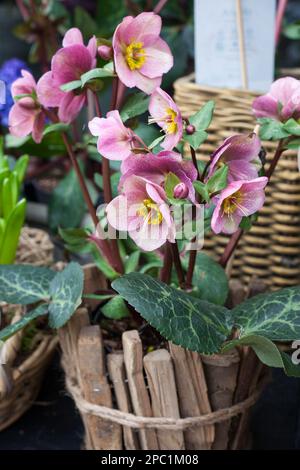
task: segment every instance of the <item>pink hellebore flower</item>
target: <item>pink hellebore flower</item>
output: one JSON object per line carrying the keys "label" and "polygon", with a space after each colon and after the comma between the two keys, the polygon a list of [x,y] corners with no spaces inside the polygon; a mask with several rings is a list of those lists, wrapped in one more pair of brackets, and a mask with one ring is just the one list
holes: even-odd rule
{"label": "pink hellebore flower", "polygon": [[86,91],[84,90],[79,94],[73,91],[65,92],[60,89],[61,85],[80,79],[81,75],[94,68],[96,64],[97,45],[95,36],[91,38],[87,46],[84,45],[83,38],[80,30],[76,28],[71,28],[65,35],[63,41],[63,48],[59,49],[53,57],[51,64],[51,71],[44,74],[39,81],[39,90],[38,97],[43,106],[48,107],[59,107],[58,113],[59,119],[63,122],[70,123],[76,118],[86,101]]}
{"label": "pink hellebore flower", "polygon": [[160,88],[157,88],[151,96],[150,100],[149,111],[152,117],[149,119],[149,123],[155,122],[163,129],[166,134],[164,141],[159,145],[166,150],[171,150],[178,144],[182,137],[183,129],[182,117],[179,109],[170,96]]}
{"label": "pink hellebore flower", "polygon": [[241,221],[244,216],[249,216],[255,213],[263,206],[265,198],[264,189],[268,181],[268,177],[261,177],[248,181],[236,181],[229,184],[220,194],[217,199],[217,203],[211,221],[212,230],[216,233],[222,232],[228,234],[234,233],[238,228]]}
{"label": "pink hellebore flower", "polygon": [[88,124],[91,134],[98,137],[97,146],[99,153],[108,159],[115,160],[123,160],[131,155],[134,147],[140,146],[138,136],[129,128],[125,127],[117,110],[115,110],[108,113],[106,118],[95,117]]}
{"label": "pink hellebore flower", "polygon": [[124,181],[123,190],[123,194],[117,197],[110,202],[106,209],[108,221],[113,228],[122,231],[127,231],[138,247],[146,251],[152,251],[159,248],[168,240],[171,242],[175,242],[175,224],[168,206],[165,201],[165,196],[164,192],[160,186],[140,176],[132,175]]}
{"label": "pink hellebore flower", "polygon": [[144,12],[134,18],[130,16],[125,17],[116,29],[113,38],[114,59],[116,71],[120,79],[127,87],[131,88],[136,86],[147,94],[151,94],[161,83],[163,74],[169,71],[173,64],[173,58],[171,52],[167,43],[160,38],[161,24],[161,17],[151,12]]}
{"label": "pink hellebore flower", "polygon": [[127,181],[125,180],[133,175],[138,175],[158,185],[165,190],[166,176],[170,173],[174,173],[185,187],[181,186],[181,194],[179,198],[182,198],[182,193],[184,193],[188,199],[195,203],[195,191],[192,183],[197,177],[197,172],[192,162],[183,160],[180,154],[174,152],[164,151],[156,155],[154,154],[144,154],[132,155],[122,162],[121,168],[122,176],[120,180],[119,187],[122,188],[122,185]]}
{"label": "pink hellebore flower", "polygon": [[227,138],[221,146],[213,153],[208,175],[209,179],[217,168],[222,164],[228,164],[228,182],[243,180],[250,180],[258,177],[258,168],[260,163],[259,154],[261,147],[261,142],[255,133],[248,135],[244,134],[236,135]]}
{"label": "pink hellebore flower", "polygon": [[290,77],[285,77],[277,80],[271,85],[270,91],[266,94],[255,99],[252,105],[253,112],[257,118],[262,118],[267,117],[276,119],[284,122],[290,118],[299,119],[300,117],[300,80]]}
{"label": "pink hellebore flower", "polygon": [[36,98],[38,91],[38,86],[33,76],[27,70],[22,70],[22,77],[17,79],[12,85],[11,93],[13,97],[19,95],[31,95],[18,99],[12,107],[9,114],[9,130],[12,135],[19,137],[23,137],[32,133],[33,140],[37,143],[41,142],[43,131],[45,124],[46,117],[44,112]]}

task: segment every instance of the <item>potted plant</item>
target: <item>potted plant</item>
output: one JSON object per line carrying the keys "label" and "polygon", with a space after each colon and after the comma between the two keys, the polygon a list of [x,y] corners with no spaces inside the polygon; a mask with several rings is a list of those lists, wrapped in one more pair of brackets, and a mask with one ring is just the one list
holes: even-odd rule
{"label": "potted plant", "polygon": [[[117,26],[111,42],[92,37],[86,47],[79,29],[73,28],[66,33],[62,48],[53,56],[51,69],[36,82],[29,75],[24,76],[10,121],[11,133],[22,135],[31,133],[38,143],[52,130],[61,133],[93,222],[94,227],[59,231],[71,251],[90,253],[94,256],[95,266],[85,268],[84,308],[71,315],[80,302],[82,279],[78,273],[72,278],[73,265],[67,269],[69,282],[60,289],[54,279],[38,292],[33,298],[21,296],[22,303],[30,303],[44,299],[37,314],[49,312],[50,326],[59,328],[67,386],[82,414],[86,432],[86,447],[96,449],[185,449],[209,449],[244,448],[249,408],[257,401],[266,376],[266,366],[283,368],[288,375],[299,375],[299,368],[279,344],[294,341],[299,335],[299,287],[251,296],[262,289],[261,284],[250,292],[235,284],[230,293],[225,269],[243,232],[250,227],[265,199],[264,191],[282,153],[299,132],[298,114],[299,106],[294,100],[294,87],[290,87],[287,104],[278,93],[275,112],[260,123],[262,127],[281,139],[270,168],[266,171],[260,157],[261,144],[256,127],[250,134],[233,135],[217,148],[205,167],[196,160],[196,151],[207,137],[215,105],[210,101],[189,118],[183,116],[173,99],[160,88],[162,77],[172,66],[172,57],[168,45],[160,37],[161,20],[157,13],[165,2],[160,2],[154,11],[126,18]],[[102,165],[101,181],[106,205],[96,211],[74,150],[76,144],[70,137],[69,127],[87,103],[92,103],[97,115],[87,124],[94,139],[87,144],[97,143]],[[205,231],[231,234],[230,241],[218,263],[201,252]],[[97,94],[102,81],[112,79],[112,97],[110,111],[104,116]],[[153,140],[136,123],[136,118],[149,109],[149,123],[160,126],[163,134]],[[40,126],[22,127],[19,118],[25,112],[39,119]],[[270,101],[270,94],[254,104],[254,109],[262,116]],[[20,289],[1,292],[1,298],[13,302]],[[141,89],[137,94],[131,92],[124,103],[125,87]],[[15,329],[30,321],[36,314],[34,309]],[[13,332],[13,328],[1,330],[0,338],[4,339]],[[182,145],[190,149],[189,159],[181,157]],[[20,273],[20,286],[26,281],[25,273]],[[47,118],[53,122],[43,130]],[[107,377],[107,372],[113,385],[112,392]],[[29,110],[23,100],[32,102]],[[288,79],[278,86],[287,87]],[[11,269],[12,277],[19,266]],[[63,296],[56,300],[56,291]]]}
{"label": "potted plant", "polygon": [[[38,393],[44,370],[50,359],[58,340],[38,326],[34,326],[10,339],[0,351],[0,429],[3,429],[20,417],[30,406]],[[26,208],[26,202],[24,198],[20,199],[20,193],[24,179],[29,159],[27,155],[22,156],[15,162],[3,153],[3,143],[1,139],[0,150],[0,267],[6,266],[5,273],[16,259],[20,262],[29,262],[33,264],[48,264],[53,262],[52,254],[53,246],[47,234],[40,230],[24,227]],[[19,305],[8,305],[3,297],[1,299],[0,309],[1,313],[1,327],[14,327],[16,323],[23,316]],[[6,280],[2,279],[1,284],[7,287]],[[19,304],[18,297],[15,304]]]}

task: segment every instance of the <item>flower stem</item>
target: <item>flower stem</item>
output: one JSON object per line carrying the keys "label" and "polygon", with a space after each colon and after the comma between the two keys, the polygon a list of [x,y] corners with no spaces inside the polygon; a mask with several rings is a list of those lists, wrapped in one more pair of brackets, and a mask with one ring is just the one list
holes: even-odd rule
{"label": "flower stem", "polygon": [[199,181],[201,180],[199,171],[197,162],[196,153],[194,149],[190,145],[190,150],[193,163],[195,168],[197,172],[197,180]]}
{"label": "flower stem", "polygon": [[170,283],[172,267],[172,253],[170,245],[170,242],[167,241],[165,245],[164,260],[163,266],[160,272],[160,280],[165,283],[168,284]]}
{"label": "flower stem", "polygon": [[170,243],[171,250],[173,259],[173,261],[177,275],[179,284],[180,287],[184,289],[185,287],[185,278],[184,273],[181,262],[177,242],[173,243]]}
{"label": "flower stem", "polygon": [[[219,264],[225,268],[229,260],[237,246],[244,232],[240,227],[235,233],[233,233],[229,240],[221,257],[219,260]],[[266,173],[266,177],[268,178],[268,184],[269,184],[280,157],[284,151],[284,139],[280,139],[278,143],[274,156]]]}
{"label": "flower stem", "polygon": [[163,8],[167,2],[169,0],[160,0],[157,4],[153,11],[154,13],[159,14],[160,12]]}
{"label": "flower stem", "polygon": [[197,254],[197,250],[191,250],[190,252],[188,268],[186,278],[186,288],[190,289],[191,287],[192,289],[192,284],[193,276],[195,265]]}

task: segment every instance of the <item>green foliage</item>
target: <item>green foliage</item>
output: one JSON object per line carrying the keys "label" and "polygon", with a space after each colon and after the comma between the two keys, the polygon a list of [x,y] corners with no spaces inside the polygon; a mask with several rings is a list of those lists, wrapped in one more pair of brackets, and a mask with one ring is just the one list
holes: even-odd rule
{"label": "green foliage", "polygon": [[[58,229],[58,227],[67,228],[73,228],[79,226],[86,210],[86,206],[75,171],[72,168],[69,173],[61,180],[52,193],[49,205],[48,221],[50,228],[54,231]],[[95,201],[97,195],[90,182],[86,181],[92,197]]]}
{"label": "green foliage", "polygon": [[121,319],[129,316],[129,311],[124,300],[120,295],[116,295],[103,306],[101,308],[103,315],[110,319],[119,320]]}
{"label": "green foliage", "polygon": [[132,273],[113,281],[112,287],[154,327],[167,339],[186,348],[206,354],[212,354],[218,352],[230,332],[230,320],[227,309],[193,297],[186,293],[173,288],[149,276],[138,273]]}
{"label": "green foliage", "polygon": [[124,104],[120,113],[121,117],[124,122],[132,118],[140,115],[146,112],[148,109],[150,97],[146,95],[142,92],[138,92],[133,94],[129,95]]}
{"label": "green foliage", "polygon": [[276,120],[269,118],[259,118],[258,121],[260,125],[259,135],[262,140],[275,140],[273,141],[279,140],[285,138],[289,136],[289,134],[284,128],[284,124]]}
{"label": "green foliage", "polygon": [[16,137],[9,134],[5,136],[6,148],[9,149],[19,150],[17,151],[24,153],[34,156],[47,159],[53,156],[64,155],[66,152],[65,146],[60,133],[56,132],[51,132],[46,135],[43,139],[41,143],[38,144],[33,141],[32,137]]}
{"label": "green foliage", "polygon": [[28,265],[6,265],[0,266],[0,301],[4,301],[8,303],[28,305],[40,302],[38,306],[28,312],[17,322],[8,326],[0,331],[0,340],[5,340],[40,316],[48,315],[49,326],[56,328],[63,326],[81,303],[83,287],[83,271],[79,264],[72,262],[63,271],[58,273],[47,268]]}
{"label": "green foliage", "polygon": [[0,301],[15,304],[26,305],[48,298],[49,294],[49,286],[56,272],[44,267],[36,267],[29,265],[0,265]]}
{"label": "green foliage", "polygon": [[289,39],[295,40],[299,40],[300,38],[300,21],[298,20],[293,23],[287,24],[283,29],[283,34]]}
{"label": "green foliage", "polygon": [[[198,252],[197,255],[193,277],[192,283],[194,287],[192,294],[201,299],[215,304],[224,305],[228,296],[229,288],[227,276],[224,269],[214,260],[203,252]],[[187,267],[187,255],[185,262]]]}
{"label": "green foliage", "polygon": [[188,143],[194,150],[197,150],[202,143],[206,140],[208,136],[207,132],[206,132],[202,130],[199,130],[190,135],[186,134],[184,136],[184,141]]}
{"label": "green foliage", "polygon": [[300,136],[300,123],[294,119],[292,118],[285,122],[282,128],[286,131],[291,135],[298,136]]}
{"label": "green foliage", "polygon": [[71,262],[62,272],[57,273],[55,277],[52,280],[49,287],[49,293],[51,297],[51,301],[49,305],[49,325],[53,328],[59,328],[65,324],[80,304],[83,288],[83,272],[79,264]]}
{"label": "green foliage", "polygon": [[[112,287],[154,327],[169,340],[184,347],[202,353],[209,354],[224,352],[238,345],[246,345],[251,346],[262,362],[269,366],[283,368],[288,375],[300,376],[300,367],[293,364],[290,357],[279,350],[273,341],[292,341],[300,337],[300,287],[293,287],[266,294],[262,294],[247,300],[232,310],[202,299],[195,298],[185,292],[169,287],[161,282],[141,273],[131,273],[120,278],[113,282]],[[200,262],[196,269],[196,281],[192,279],[197,289],[197,276],[204,278],[198,283],[202,290],[201,294],[202,298],[209,298],[215,302],[217,298],[223,302],[228,291],[228,286],[223,273],[215,271],[216,267],[211,264],[204,256],[199,258]],[[218,291],[213,292],[213,284],[223,284],[223,288]],[[233,328],[237,329],[238,339],[231,340]]]}
{"label": "green foliage", "polygon": [[26,199],[20,199],[20,191],[25,175],[29,159],[27,155],[20,157],[13,169],[10,169],[9,161],[8,157],[3,154],[3,138],[0,142],[0,264],[9,264],[14,262],[19,241],[19,236],[25,220],[26,208]]}
{"label": "green foliage", "polygon": [[227,185],[228,170],[228,166],[227,165],[223,165],[219,168],[218,168],[208,181],[207,183],[207,187],[209,194],[212,194],[217,193],[223,190]]}
{"label": "green foliage", "polygon": [[195,130],[206,130],[209,126],[212,120],[214,109],[215,103],[211,100],[204,104],[201,109],[189,118],[189,122],[197,129]]}

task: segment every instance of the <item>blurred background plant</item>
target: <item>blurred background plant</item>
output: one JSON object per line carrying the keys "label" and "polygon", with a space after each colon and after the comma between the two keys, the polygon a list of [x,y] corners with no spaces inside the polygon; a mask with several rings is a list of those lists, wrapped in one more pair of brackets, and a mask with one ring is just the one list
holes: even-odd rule
{"label": "blurred background plant", "polygon": [[10,264],[14,262],[18,245],[20,234],[25,220],[26,210],[26,198],[20,199],[20,192],[28,164],[29,159],[28,155],[24,155],[15,162],[3,153],[3,140],[1,137],[0,144],[0,264]]}

